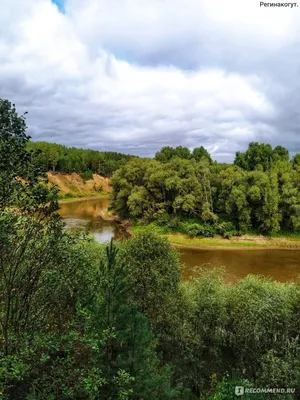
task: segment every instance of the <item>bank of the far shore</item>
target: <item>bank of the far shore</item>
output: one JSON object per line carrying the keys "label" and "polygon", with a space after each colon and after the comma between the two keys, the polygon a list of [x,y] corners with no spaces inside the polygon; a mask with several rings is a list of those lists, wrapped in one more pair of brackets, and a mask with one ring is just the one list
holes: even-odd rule
{"label": "bank of the far shore", "polygon": [[112,192],[112,188],[110,185],[110,179],[97,174],[92,174],[89,179],[85,179],[81,174],[75,173],[68,174],[64,173],[59,173],[47,172],[48,179],[50,184],[56,185],[59,189],[60,202],[73,202],[97,198],[109,198],[110,193]]}
{"label": "bank of the far shore", "polygon": [[169,233],[167,236],[170,242],[177,247],[186,247],[198,249],[224,249],[231,250],[229,249],[250,250],[261,249],[270,250],[274,249],[281,250],[300,250],[300,238],[276,237],[269,237],[249,235],[244,235],[240,237],[234,237],[227,239],[221,237],[205,238],[193,238],[177,233]]}
{"label": "bank of the far shore", "polygon": [[[156,232],[166,237],[176,247],[182,248],[184,247],[198,249],[222,249],[226,250],[234,249],[245,250],[260,249],[295,250],[300,249],[300,237],[271,237],[251,235],[245,235],[228,239],[217,236],[210,238],[196,237],[192,237],[179,233],[173,232],[166,233],[158,228]],[[145,225],[141,226],[136,225],[130,228],[131,232],[137,232],[140,230],[145,229]]]}
{"label": "bank of the far shore", "polygon": [[90,196],[77,197],[65,198],[61,198],[59,199],[59,203],[70,203],[82,201],[86,201],[98,199],[110,199],[110,193],[106,192],[104,192],[102,193],[97,194]]}
{"label": "bank of the far shore", "polygon": [[[167,236],[169,241],[176,247],[182,248],[184,247],[198,249],[206,249],[211,250],[216,249],[233,250],[231,249],[244,250],[250,250],[261,249],[270,250],[274,249],[281,250],[300,250],[300,236],[290,237],[281,236],[277,237],[270,237],[250,235],[245,235],[238,237],[234,237],[227,239],[218,236],[211,238],[189,237],[189,236],[174,232],[170,233],[163,233],[158,228],[158,233],[163,236]],[[106,220],[113,221],[123,226],[126,231],[131,235],[140,230],[145,228],[145,225],[141,226],[131,226],[129,221],[122,221],[120,217],[111,211],[107,210],[101,214],[101,217]],[[81,201],[86,201],[98,199],[109,199],[111,194],[108,191],[91,196],[81,197],[77,197],[66,199],[60,199],[58,203],[69,203]]]}

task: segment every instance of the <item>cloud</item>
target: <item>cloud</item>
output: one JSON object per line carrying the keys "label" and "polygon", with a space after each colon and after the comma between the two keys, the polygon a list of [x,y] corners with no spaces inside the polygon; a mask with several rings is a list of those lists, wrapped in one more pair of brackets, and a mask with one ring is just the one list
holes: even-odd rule
{"label": "cloud", "polygon": [[299,118],[298,106],[299,94],[298,73],[299,67],[300,9],[260,8],[259,2],[230,0],[226,2],[219,0],[101,0],[66,0],[63,14],[51,0],[3,0],[0,5],[0,97],[14,100],[21,112],[27,110],[29,131],[34,140],[47,140],[80,147],[119,151],[151,157],[163,145],[206,146],[217,160],[231,161],[235,151],[245,148],[249,141],[256,140],[285,145],[293,152],[300,151]]}
{"label": "cloud", "polygon": [[117,55],[126,56],[140,63],[160,65],[170,62],[179,64],[182,68],[190,64],[199,67],[224,59],[228,62],[235,52],[240,52],[245,56],[250,51],[258,52],[259,58],[264,51],[275,52],[287,45],[297,43],[299,39],[299,9],[275,8],[260,8],[258,2],[251,0],[229,0],[225,2],[221,0],[154,0],[103,0],[99,1],[91,0],[68,0],[67,9],[71,16],[78,33],[90,47],[91,51],[95,51],[100,45]]}

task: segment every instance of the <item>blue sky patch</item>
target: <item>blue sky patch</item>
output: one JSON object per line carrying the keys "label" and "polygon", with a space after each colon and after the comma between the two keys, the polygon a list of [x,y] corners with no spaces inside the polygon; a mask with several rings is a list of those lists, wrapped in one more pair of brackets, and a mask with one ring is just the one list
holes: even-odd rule
{"label": "blue sky patch", "polygon": [[53,3],[57,5],[57,6],[60,11],[60,12],[64,12],[64,0],[52,0]]}

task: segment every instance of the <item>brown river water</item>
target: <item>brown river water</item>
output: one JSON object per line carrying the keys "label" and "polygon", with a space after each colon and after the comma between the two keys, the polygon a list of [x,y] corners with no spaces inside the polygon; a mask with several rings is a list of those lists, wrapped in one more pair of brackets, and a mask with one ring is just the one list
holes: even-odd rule
{"label": "brown river water", "polygon": [[[219,249],[213,248],[201,249],[197,249],[185,247],[178,249],[183,266],[182,276],[184,280],[189,279],[200,274],[202,269],[207,269],[220,268],[224,269],[224,278],[226,282],[234,282],[250,274],[266,276],[282,282],[289,282],[295,280],[300,274],[300,250],[254,249]],[[126,232],[122,231],[118,225],[112,221],[105,221],[101,216],[109,206],[109,200],[105,199],[95,199],[61,203],[60,214],[65,220],[67,227],[89,232],[95,236],[96,240],[103,242],[107,242],[113,237],[117,239],[126,237]]]}

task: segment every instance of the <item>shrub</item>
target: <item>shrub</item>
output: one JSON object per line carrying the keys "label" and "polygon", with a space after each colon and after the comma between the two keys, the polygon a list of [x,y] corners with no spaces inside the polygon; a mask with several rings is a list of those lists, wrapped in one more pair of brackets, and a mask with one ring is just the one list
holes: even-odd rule
{"label": "shrub", "polygon": [[224,222],[224,221],[214,226],[215,227],[216,233],[220,235],[225,238],[230,238],[233,236],[240,236],[241,234],[241,232],[236,229],[233,223],[229,222]]}
{"label": "shrub", "polygon": [[212,237],[216,234],[215,230],[212,226],[208,225],[202,225],[195,223],[193,224],[189,224],[191,225],[186,224],[184,228],[185,229],[185,233],[189,235],[190,236],[195,236]]}
{"label": "shrub", "polygon": [[103,192],[103,186],[101,185],[96,186],[96,184],[94,184],[93,189],[95,191],[100,193]]}
{"label": "shrub", "polygon": [[159,210],[153,214],[153,218],[158,226],[164,226],[168,225],[170,217],[169,216],[167,212],[163,209],[162,209],[160,210]]}
{"label": "shrub", "polygon": [[88,180],[89,180],[93,178],[93,172],[90,170],[88,170],[82,173],[81,174],[82,180],[83,178],[84,183]]}
{"label": "shrub", "polygon": [[172,217],[168,224],[168,227],[171,229],[177,229],[181,227],[181,222],[179,217],[175,216],[176,217]]}
{"label": "shrub", "polygon": [[75,195],[71,192],[69,192],[61,196],[62,199],[71,199],[75,197]]}

